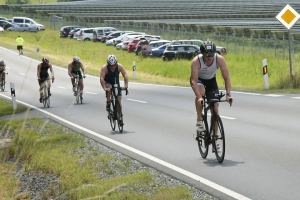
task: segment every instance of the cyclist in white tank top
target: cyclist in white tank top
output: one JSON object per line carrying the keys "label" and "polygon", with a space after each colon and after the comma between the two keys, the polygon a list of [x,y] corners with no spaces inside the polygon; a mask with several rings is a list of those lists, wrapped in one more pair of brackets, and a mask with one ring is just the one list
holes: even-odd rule
{"label": "cyclist in white tank top", "polygon": [[[211,95],[215,93],[219,93],[218,86],[216,80],[216,73],[218,69],[220,69],[225,83],[226,96],[226,100],[232,105],[233,100],[231,96],[231,85],[230,78],[225,58],[222,56],[216,53],[216,45],[210,41],[206,41],[201,44],[200,48],[201,54],[196,56],[192,61],[191,66],[191,74],[190,83],[196,97],[195,99],[195,103],[197,114],[197,122],[196,126],[198,131],[202,131],[205,130],[202,117],[202,106],[204,102],[203,97],[206,95],[209,99]],[[219,105],[220,104],[216,103],[216,112],[219,113],[218,110]]]}

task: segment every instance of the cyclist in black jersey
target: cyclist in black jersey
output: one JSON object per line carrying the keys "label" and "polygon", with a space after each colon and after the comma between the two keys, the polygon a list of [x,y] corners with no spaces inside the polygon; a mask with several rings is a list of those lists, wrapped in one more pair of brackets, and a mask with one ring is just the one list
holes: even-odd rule
{"label": "cyclist in black jersey", "polygon": [[[205,129],[202,118],[203,98],[206,95],[208,99],[212,99],[212,94],[219,93],[218,86],[216,80],[216,73],[218,69],[220,69],[225,83],[226,96],[226,100],[228,101],[231,106],[233,100],[231,96],[231,83],[226,61],[224,57],[216,53],[216,45],[210,41],[206,41],[201,44],[200,48],[201,54],[197,55],[192,61],[191,66],[191,74],[190,83],[196,97],[195,102],[197,114],[197,120],[196,127],[197,131],[204,131]],[[216,112],[219,114],[218,109],[219,104],[217,103],[215,104]]]}
{"label": "cyclist in black jersey", "polygon": [[0,64],[0,83],[2,80],[2,75],[1,77],[2,73],[4,73],[4,78],[5,80],[5,75],[6,65],[3,59],[2,61],[1,59]]}
{"label": "cyclist in black jersey", "polygon": [[[100,83],[103,89],[107,92],[106,101],[106,108],[108,111],[110,107],[109,102],[110,104],[110,98],[112,86],[116,83],[120,87],[119,77],[120,71],[124,79],[124,88],[128,88],[128,77],[123,65],[117,62],[117,58],[113,55],[109,55],[107,58],[107,64],[104,65],[101,70],[100,75]],[[118,99],[121,106],[121,89],[119,89],[118,92]]]}
{"label": "cyclist in black jersey", "polygon": [[42,103],[42,93],[44,84],[44,81],[47,81],[48,85],[48,95],[51,96],[51,94],[50,90],[51,86],[50,77],[48,73],[48,69],[50,69],[51,74],[52,78],[52,84],[54,81],[54,72],[52,66],[53,65],[49,63],[49,59],[45,57],[43,57],[42,62],[37,67],[37,75],[40,88],[39,87],[40,97],[39,101]]}

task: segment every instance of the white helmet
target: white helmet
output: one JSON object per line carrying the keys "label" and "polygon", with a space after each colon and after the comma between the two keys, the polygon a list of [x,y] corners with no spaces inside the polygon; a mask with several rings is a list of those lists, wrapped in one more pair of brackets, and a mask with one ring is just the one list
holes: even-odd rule
{"label": "white helmet", "polygon": [[78,62],[80,61],[80,58],[78,56],[74,56],[73,59],[73,61]]}
{"label": "white helmet", "polygon": [[117,58],[113,55],[109,55],[107,58],[107,64],[112,65],[116,65],[117,63]]}

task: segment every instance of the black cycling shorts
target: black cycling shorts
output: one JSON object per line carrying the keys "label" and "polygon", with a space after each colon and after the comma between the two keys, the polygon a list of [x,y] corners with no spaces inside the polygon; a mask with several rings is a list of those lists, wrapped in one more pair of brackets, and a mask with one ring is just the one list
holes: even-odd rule
{"label": "black cycling shorts", "polygon": [[[122,96],[121,88],[120,87],[120,83],[116,83],[118,84],[118,92],[117,96]],[[115,85],[109,82],[105,81],[105,84],[111,84],[112,86]]]}
{"label": "black cycling shorts", "polygon": [[[198,80],[197,85],[203,85],[205,88],[205,94],[208,100],[209,100],[215,97],[215,94],[219,94],[219,91],[216,79],[216,77],[214,77],[211,79],[205,80],[207,79],[202,79],[198,77]],[[190,85],[191,83],[191,77],[190,79]]]}
{"label": "black cycling shorts", "polygon": [[82,80],[83,78],[82,73],[81,75],[81,71],[71,71],[71,73],[77,75],[78,73],[79,77],[79,80]]}

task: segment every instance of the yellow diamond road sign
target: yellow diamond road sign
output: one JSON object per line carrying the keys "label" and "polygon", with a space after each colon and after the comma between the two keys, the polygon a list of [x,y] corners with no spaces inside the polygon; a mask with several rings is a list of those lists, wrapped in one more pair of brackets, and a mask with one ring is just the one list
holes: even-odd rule
{"label": "yellow diamond road sign", "polygon": [[290,29],[296,22],[300,17],[300,16],[288,3],[283,9],[276,17],[287,29]]}

